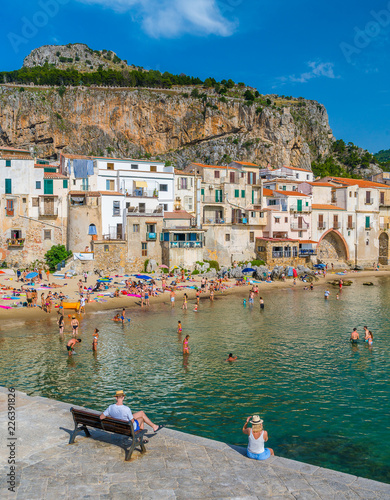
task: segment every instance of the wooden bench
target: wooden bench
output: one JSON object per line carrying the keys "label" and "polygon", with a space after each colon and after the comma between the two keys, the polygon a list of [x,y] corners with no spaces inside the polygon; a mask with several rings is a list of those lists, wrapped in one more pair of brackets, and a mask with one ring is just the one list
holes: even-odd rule
{"label": "wooden bench", "polygon": [[70,437],[69,444],[73,444],[78,433],[85,432],[87,438],[91,436],[91,435],[87,427],[91,427],[113,433],[128,436],[129,440],[131,439],[131,445],[125,448],[125,459],[126,461],[130,460],[133,452],[138,444],[143,454],[146,450],[143,440],[146,430],[134,432],[134,428],[132,422],[107,417],[101,420],[99,413],[75,408],[71,407],[70,412],[72,413],[75,426],[73,433]]}

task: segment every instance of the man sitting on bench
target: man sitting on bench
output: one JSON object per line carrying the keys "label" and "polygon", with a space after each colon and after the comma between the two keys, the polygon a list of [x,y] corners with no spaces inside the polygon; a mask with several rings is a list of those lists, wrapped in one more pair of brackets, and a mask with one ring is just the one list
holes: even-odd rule
{"label": "man sitting on bench", "polygon": [[125,396],[123,390],[116,391],[115,399],[116,397],[116,404],[111,405],[100,415],[100,419],[103,419],[107,417],[110,417],[127,421],[132,421],[133,424],[134,432],[144,429],[144,423],[148,424],[152,428],[155,433],[164,426],[153,424],[152,422],[146,415],[143,411],[139,411],[133,414],[130,408],[124,405],[123,403]]}

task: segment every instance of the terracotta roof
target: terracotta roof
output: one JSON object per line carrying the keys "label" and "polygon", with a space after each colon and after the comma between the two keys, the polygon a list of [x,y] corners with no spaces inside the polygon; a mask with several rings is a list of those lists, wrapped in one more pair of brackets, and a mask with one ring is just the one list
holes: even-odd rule
{"label": "terracotta roof", "polygon": [[330,187],[334,187],[331,183],[327,182],[305,182],[313,186]]}
{"label": "terracotta roof", "polygon": [[317,210],[341,210],[345,211],[345,209],[343,208],[328,204],[312,204],[312,209]]}
{"label": "terracotta roof", "polygon": [[258,165],[248,162],[237,161],[233,161],[232,163],[236,163],[242,165],[257,167],[259,167]]}
{"label": "terracotta roof", "polygon": [[91,159],[94,157],[82,155],[76,155],[72,154],[62,153],[62,156],[66,157],[68,159]]}
{"label": "terracotta roof", "polygon": [[1,157],[0,155],[0,160],[33,160],[32,156],[21,156],[23,155],[15,156],[10,156],[2,155]]}
{"label": "terracotta roof", "polygon": [[57,172],[44,172],[44,179],[68,179],[68,177]]}
{"label": "terracotta roof", "polygon": [[204,168],[221,169],[226,169],[237,170],[237,168],[236,167],[220,166],[212,165],[208,165],[197,163],[193,163],[190,165],[195,165]]}
{"label": "terracotta roof", "polygon": [[286,241],[293,242],[297,242],[298,244],[299,240],[298,239],[282,238],[274,238],[260,237],[256,237],[256,240],[259,240],[273,242],[282,242]]}
{"label": "terracotta roof", "polygon": [[124,158],[118,158],[94,156],[90,158],[92,158],[97,160],[101,160],[116,161],[124,161],[133,162],[138,163],[136,162],[145,163],[149,163],[153,165],[156,164],[161,164],[165,166],[165,162],[154,160],[144,159]]}
{"label": "terracotta roof", "polygon": [[164,212],[164,219],[192,219],[193,217],[191,214],[184,210],[180,210],[178,211],[168,212]]}
{"label": "terracotta roof", "polygon": [[183,175],[194,176],[194,173],[186,172],[183,171],[178,169],[174,169],[175,175]]}
{"label": "terracotta roof", "polygon": [[389,186],[385,184],[369,181],[362,179],[355,179],[345,178],[335,177],[331,177],[329,178],[330,182],[336,182],[344,184],[346,186],[350,186],[357,185],[358,187],[367,188],[385,188],[389,189]]}
{"label": "terracotta roof", "polygon": [[91,196],[89,197],[96,196],[106,195],[121,196],[125,196],[123,193],[111,191],[71,191],[70,190],[69,195],[74,196]]}
{"label": "terracotta roof", "polygon": [[267,188],[263,188],[263,196],[273,196],[273,190]]}
{"label": "terracotta roof", "polygon": [[293,170],[302,171],[312,173],[314,173],[310,170],[304,169],[302,168],[286,166],[283,166],[283,168],[285,168]]}
{"label": "terracotta roof", "polygon": [[267,180],[263,182],[264,186],[265,184],[274,183],[288,183],[301,184],[306,182],[304,181],[299,181],[297,178],[296,180],[280,178],[276,178],[272,180]]}
{"label": "terracotta roof", "polygon": [[299,240],[299,243],[310,244],[315,244],[319,243],[317,241],[309,240]]}
{"label": "terracotta roof", "polygon": [[297,191],[287,191],[281,190],[283,191],[278,190],[274,190],[275,193],[282,194],[288,196],[299,196],[297,197],[305,196],[303,197],[310,196],[305,194],[304,194]]}
{"label": "terracotta roof", "polygon": [[30,151],[28,150],[13,148],[12,147],[0,146],[0,150],[7,151],[23,152],[31,154],[30,153]]}
{"label": "terracotta roof", "polygon": [[35,161],[34,166],[34,167],[49,168],[54,168],[58,169],[59,167],[59,165],[46,164],[36,163]]}

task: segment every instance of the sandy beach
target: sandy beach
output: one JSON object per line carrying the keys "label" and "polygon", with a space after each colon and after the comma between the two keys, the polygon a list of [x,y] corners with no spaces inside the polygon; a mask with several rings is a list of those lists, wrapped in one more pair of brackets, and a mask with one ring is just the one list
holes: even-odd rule
{"label": "sandy beach", "polygon": [[[122,295],[116,298],[104,297],[96,297],[101,293],[93,293],[90,298],[94,299],[98,298],[99,302],[91,302],[85,305],[86,314],[104,310],[115,310],[125,308],[130,310],[140,307],[140,298]],[[43,320],[49,318],[56,319],[58,315],[58,308],[54,308],[50,314],[42,311],[41,307],[28,308],[24,307],[13,308],[11,309],[0,309],[0,318],[3,322],[8,320],[29,321]],[[327,282],[341,278],[345,280],[356,279],[369,281],[370,277],[377,277],[381,276],[390,277],[390,269],[383,269],[378,271],[374,270],[358,271],[349,272],[343,275],[336,274],[337,270],[333,272],[328,272],[325,278],[321,275],[318,280],[314,282],[314,287],[324,286]],[[78,284],[81,275],[66,279],[57,279],[50,274],[50,282],[61,286],[50,289],[53,293],[61,291],[68,297],[64,302],[75,302],[79,301]],[[236,279],[231,279],[226,282],[228,288],[215,294],[216,299],[233,294],[242,294],[249,291],[252,286],[249,282],[252,278],[248,278],[248,283],[242,286],[236,286]],[[267,291],[278,289],[286,289],[294,287],[292,278],[285,281],[275,281],[270,283],[256,282],[259,288],[260,294],[262,290]],[[186,292],[190,301],[195,299],[196,290],[192,288],[182,288],[176,290],[176,307],[181,307],[183,296]],[[0,288],[11,287],[20,288],[22,283],[17,281],[16,276],[12,277],[0,275]],[[170,297],[167,291],[150,298],[150,307],[163,304],[170,305]],[[124,286],[119,283],[125,278],[123,276],[113,277],[112,287],[104,292],[114,292],[116,288],[122,289]],[[201,274],[193,277],[194,281],[186,281],[178,286],[200,286]],[[0,305],[8,306],[21,301],[25,302],[26,298],[22,297],[18,300],[8,300],[0,299]],[[94,275],[88,277],[86,286],[94,286],[98,277]],[[38,284],[38,298],[42,292],[48,294],[49,288],[42,289]],[[69,314],[75,314],[75,310],[71,309],[64,312],[65,320]],[[161,287],[160,275],[156,276],[150,275],[156,279],[157,286]],[[306,285],[301,281],[297,280],[296,288],[301,288]],[[201,293],[201,299],[208,298],[210,293]],[[171,283],[175,278],[167,278],[167,284]],[[43,285],[48,284],[44,278]],[[60,302],[55,300],[55,304]]]}

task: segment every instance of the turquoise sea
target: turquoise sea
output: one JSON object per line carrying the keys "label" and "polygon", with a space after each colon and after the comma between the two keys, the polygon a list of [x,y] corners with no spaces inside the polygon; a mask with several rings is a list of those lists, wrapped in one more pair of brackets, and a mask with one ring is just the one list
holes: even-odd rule
{"label": "turquoise sea", "polygon": [[[202,299],[198,314],[193,311],[191,302],[186,313],[177,306],[172,312],[170,305],[152,306],[150,310],[128,309],[132,321],[124,326],[111,321],[112,311],[86,316],[81,323],[81,344],[76,347],[77,355],[68,358],[65,346],[70,334],[60,337],[55,322],[45,318],[40,322],[31,322],[10,327],[4,322],[0,327],[0,384],[15,387],[32,395],[40,395],[101,410],[113,402],[112,396],[118,388],[128,393],[127,401],[133,410],[142,409],[155,421],[176,429],[233,444],[246,445],[246,439],[241,430],[247,416],[260,413],[270,437],[269,444],[277,455],[390,483],[390,338],[389,325],[390,279],[373,277],[374,287],[366,287],[357,278],[351,287],[344,287],[340,300],[336,300],[336,290],[332,288],[329,302],[323,299],[324,286],[319,286],[313,291],[304,291],[302,285],[286,290],[270,290],[265,283],[260,286],[265,302],[265,310],[260,312],[258,298],[254,307],[244,307],[241,296],[217,297],[214,303]],[[348,340],[353,327],[357,327],[362,337],[364,324],[374,332],[374,343],[372,349],[363,341],[353,347]],[[95,327],[100,329],[98,353],[91,352],[92,332]],[[183,359],[182,342],[186,334],[190,334],[190,357]],[[239,357],[235,363],[224,362],[230,351]],[[183,335],[177,335],[177,320],[183,323]]]}

